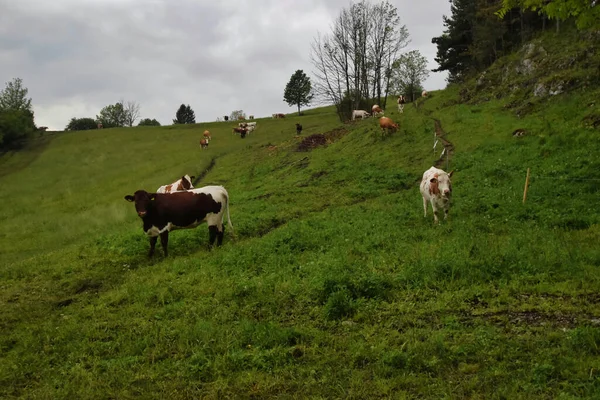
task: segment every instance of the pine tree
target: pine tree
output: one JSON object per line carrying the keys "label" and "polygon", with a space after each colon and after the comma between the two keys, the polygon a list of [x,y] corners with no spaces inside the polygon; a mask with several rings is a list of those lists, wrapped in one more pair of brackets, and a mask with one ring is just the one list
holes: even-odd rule
{"label": "pine tree", "polygon": [[302,70],[298,70],[291,76],[290,80],[286,86],[284,93],[284,101],[291,106],[297,104],[299,116],[300,114],[300,107],[303,105],[308,105],[313,98],[311,82],[309,77]]}
{"label": "pine tree", "polygon": [[182,104],[179,108],[176,113],[176,119],[172,120],[174,124],[195,124],[195,114],[189,105]]}

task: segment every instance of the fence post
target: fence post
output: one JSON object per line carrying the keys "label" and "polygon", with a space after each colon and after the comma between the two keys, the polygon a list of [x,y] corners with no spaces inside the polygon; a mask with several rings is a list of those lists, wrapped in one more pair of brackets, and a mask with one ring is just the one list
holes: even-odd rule
{"label": "fence post", "polygon": [[527,171],[526,179],[525,184],[523,198],[523,204],[525,204],[527,195],[528,188],[530,175],[530,168],[528,168]]}

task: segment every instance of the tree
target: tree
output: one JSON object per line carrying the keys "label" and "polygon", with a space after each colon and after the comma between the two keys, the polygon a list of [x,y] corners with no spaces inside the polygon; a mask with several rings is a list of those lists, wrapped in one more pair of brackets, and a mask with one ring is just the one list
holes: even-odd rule
{"label": "tree", "polygon": [[139,121],[138,126],[161,126],[160,122],[155,119],[146,118]]}
{"label": "tree", "polygon": [[297,104],[299,116],[300,114],[300,107],[303,105],[309,105],[313,97],[310,78],[301,70],[297,70],[291,77],[289,82],[287,84],[284,93],[284,101],[290,106]]}
{"label": "tree", "polygon": [[104,107],[96,117],[97,122],[102,124],[104,128],[121,127],[126,126],[127,120],[127,113],[122,102],[118,102],[113,105],[109,105]]}
{"label": "tree", "polygon": [[0,92],[0,110],[23,110],[32,111],[31,98],[27,98],[28,89],[23,86],[22,78],[15,78],[11,81],[6,83],[6,87]]}
{"label": "tree", "polygon": [[332,32],[328,35],[318,34],[312,43],[311,60],[315,68],[314,74],[315,78],[314,90],[317,100],[335,104],[341,120],[349,118],[352,110],[364,103],[376,102],[385,107],[386,95],[389,90],[391,65],[398,53],[408,42],[408,32],[405,25],[401,25],[396,7],[386,0],[378,4],[372,4],[364,0],[351,4],[350,9],[343,9],[332,25]]}
{"label": "tree", "polygon": [[448,82],[460,82],[468,72],[471,67],[471,58],[469,50],[473,43],[473,25],[475,17],[476,7],[476,0],[451,0],[451,11],[452,15],[449,17],[443,16],[444,25],[446,28],[441,36],[432,38],[432,43],[437,44],[437,54],[435,61],[439,64],[439,68],[433,70],[433,72],[448,71],[449,73]]}
{"label": "tree", "polygon": [[427,68],[427,59],[417,50],[413,50],[400,56],[392,65],[392,87],[394,92],[408,96],[413,101],[422,90],[424,80],[428,77],[430,72]]}
{"label": "tree", "polygon": [[191,124],[195,123],[195,114],[194,112],[189,105],[180,104],[182,105],[179,108],[176,113],[176,119],[172,120],[174,124]]}
{"label": "tree", "polygon": [[597,0],[502,0],[502,6],[496,13],[500,18],[504,18],[507,13],[512,9],[517,7],[538,12],[545,15],[550,19],[554,19],[557,21],[557,31],[559,26],[558,22],[573,17],[578,28],[582,30],[586,29],[595,30],[600,29],[600,8]]}
{"label": "tree", "polygon": [[231,121],[235,121],[236,120],[240,117],[243,117],[245,120],[245,115],[243,111],[244,110],[236,110],[232,111],[229,118]]}
{"label": "tree", "polygon": [[138,102],[132,101],[121,101],[121,104],[123,104],[125,113],[125,125],[132,127],[135,122],[140,116],[140,106]]}
{"label": "tree", "polygon": [[66,131],[75,131],[88,130],[97,129],[98,126],[96,121],[92,118],[77,118],[73,117],[70,121],[65,128]]}
{"label": "tree", "polygon": [[0,111],[0,148],[17,148],[23,145],[28,138],[36,129],[33,119],[33,113],[26,109],[4,109]]}

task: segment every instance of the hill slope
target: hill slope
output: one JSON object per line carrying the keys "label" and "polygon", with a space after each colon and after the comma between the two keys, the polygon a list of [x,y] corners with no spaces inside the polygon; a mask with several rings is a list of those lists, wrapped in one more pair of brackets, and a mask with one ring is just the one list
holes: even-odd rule
{"label": "hill slope", "polygon": [[[596,97],[583,91],[557,99],[519,119],[504,108],[506,99],[473,105],[458,104],[460,87],[434,93],[418,109],[409,104],[402,116],[390,107],[385,113],[401,123],[399,133],[383,138],[373,119],[340,126],[331,108],[310,110],[305,117],[258,121],[259,129],[245,140],[231,134],[231,124],[213,123],[196,126],[120,129],[58,135],[26,166],[17,170],[18,158],[5,163],[0,178],[2,265],[0,269],[0,395],[10,398],[246,398],[255,397],[318,398],[447,397],[516,398],[597,397],[599,390],[599,267],[598,158],[597,131],[582,123]],[[224,184],[231,196],[231,215],[236,235],[226,234],[224,247],[208,251],[206,226],[171,234],[169,258],[146,259],[148,244],[132,205],[122,198],[140,188],[152,190],[186,173],[198,175],[212,166],[197,185]],[[424,218],[418,184],[421,174],[440,158],[441,147],[432,150],[436,118],[455,150],[447,161],[453,174],[454,201],[448,221],[434,227],[431,216]],[[296,151],[305,136],[329,132],[330,143],[308,151]],[[215,138],[204,152],[196,144],[206,127]],[[522,203],[526,168],[532,168],[528,202]],[[303,138],[293,137],[296,120],[304,126]],[[528,132],[519,139],[511,135],[518,127]]]}

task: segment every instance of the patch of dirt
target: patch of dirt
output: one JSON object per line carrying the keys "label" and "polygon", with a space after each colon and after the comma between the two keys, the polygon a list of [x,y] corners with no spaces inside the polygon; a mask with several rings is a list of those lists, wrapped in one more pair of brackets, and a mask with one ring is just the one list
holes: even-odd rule
{"label": "patch of dirt", "polygon": [[332,143],[344,136],[349,132],[346,129],[342,127],[327,132],[323,134],[314,134],[304,138],[298,145],[296,151],[300,152],[305,151],[309,151],[320,146],[324,146]]}
{"label": "patch of dirt", "polygon": [[453,155],[454,151],[454,145],[444,137],[448,134],[442,128],[440,120],[433,118],[435,125],[435,129],[436,135],[442,143],[444,147],[445,151],[440,157],[434,164],[435,167],[443,169],[444,164],[446,161],[449,163]]}
{"label": "patch of dirt", "polygon": [[479,315],[481,317],[497,325],[505,325],[508,323],[512,325],[520,325],[524,324],[530,326],[546,326],[544,325],[567,327],[574,327],[581,321],[588,320],[590,319],[583,316],[572,314],[564,314],[560,313],[552,314],[547,314],[536,311],[520,311],[516,312],[506,311],[501,311],[497,312],[492,312]]}
{"label": "patch of dirt", "polygon": [[595,128],[595,129],[600,128],[600,115],[596,114],[591,114],[585,117],[584,116],[583,122],[586,127],[590,127]]}
{"label": "patch of dirt", "polygon": [[211,159],[211,161],[209,165],[204,171],[197,175],[197,176],[192,183],[192,184],[195,188],[199,182],[213,169],[216,164],[216,157]]}

